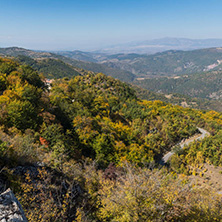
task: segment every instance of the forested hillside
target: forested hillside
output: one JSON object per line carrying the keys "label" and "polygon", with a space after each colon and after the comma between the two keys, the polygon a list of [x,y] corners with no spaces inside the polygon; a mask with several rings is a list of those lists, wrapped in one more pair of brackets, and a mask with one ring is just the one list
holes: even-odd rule
{"label": "forested hillside", "polygon": [[[66,77],[68,73],[67,71],[69,71],[69,77],[73,72],[74,71],[69,69],[71,69],[70,64],[74,69],[78,68],[79,69],[83,69],[98,73],[98,72],[102,72],[105,74],[121,80],[127,82],[133,81],[135,76],[135,75],[130,72],[118,69],[111,68],[102,64],[98,64],[98,63],[80,61],[53,53],[49,52],[39,52],[16,47],[11,47],[9,48],[0,48],[0,56],[8,56],[13,57],[24,56],[29,57],[36,60],[38,64],[39,65],[35,65],[32,61],[31,64],[30,64],[30,60],[24,57],[22,58],[22,62],[27,62],[28,66],[33,64],[33,68],[37,68],[39,70],[44,71],[46,76],[47,75],[54,73],[53,74],[58,77]],[[65,71],[62,76],[61,68],[64,68]],[[42,62],[39,61],[42,60]]]}
{"label": "forested hillside", "polygon": [[[207,162],[218,166],[222,166],[220,137],[222,126],[222,114],[213,111],[205,112],[173,105],[159,101],[148,101],[137,98],[135,90],[127,84],[101,73],[95,74],[89,72],[81,76],[75,76],[69,80],[66,78],[53,81],[50,90],[46,87],[45,77],[40,75],[30,67],[11,60],[0,58],[0,160],[1,172],[0,179],[8,186],[12,188],[22,205],[29,221],[157,221],[197,221],[203,218],[209,218],[209,221],[220,221],[222,217],[221,199],[212,189],[200,188],[196,185],[191,187],[189,176],[196,169],[189,167]],[[179,166],[172,163],[168,168],[162,167],[159,162],[163,155],[180,141],[198,133],[197,126],[203,127],[213,135],[203,141],[191,145],[191,152],[187,147],[183,154],[178,153],[176,158],[186,161],[183,165]],[[198,162],[195,161],[198,156]]]}
{"label": "forested hillside", "polygon": [[113,55],[106,54],[78,52],[58,52],[61,54],[68,57],[82,60],[87,61],[91,58],[92,60],[112,68],[128,71],[134,74],[138,77],[153,77],[174,76],[184,74],[188,74],[212,70],[221,70],[222,52],[222,48],[210,48],[206,49],[201,49],[189,51],[173,50],[161,52],[155,54],[149,55],[143,54],[127,53],[111,54]]}
{"label": "forested hillside", "polygon": [[16,60],[21,63],[31,66],[31,67],[39,72],[43,73],[45,77],[50,78],[55,78],[72,77],[78,75],[80,75],[80,71],[76,68],[61,61],[62,60],[52,59],[41,59],[35,60],[29,57],[20,55],[16,57]]}
{"label": "forested hillside", "polygon": [[[149,84],[149,80],[141,81],[135,81],[134,83],[143,87],[144,88],[133,86],[135,89],[139,98],[147,100],[159,100],[170,103],[187,107],[199,109],[210,110],[222,111],[222,101],[218,100],[204,99],[193,98],[199,95],[197,94],[191,94],[192,90],[192,86],[188,84],[189,89],[187,91],[190,93],[185,92],[186,87],[183,92],[182,81],[179,88],[181,89],[180,92],[184,94],[177,94],[177,89],[175,86],[175,90],[164,90],[169,88],[168,84],[171,84],[171,80],[165,84],[161,84],[161,82],[166,79],[154,79],[150,82],[154,84]],[[30,66],[39,72],[44,74],[45,78],[61,78],[66,77],[70,78],[77,75],[83,75],[88,72],[83,69],[77,68],[61,61],[57,59],[33,59],[27,56],[20,55],[16,57],[16,61]],[[197,74],[192,76],[190,81],[195,82],[194,78],[199,80],[196,81],[199,85],[194,86],[196,90],[201,87],[201,85],[204,81],[208,81],[204,77],[204,75]],[[211,81],[206,87],[206,94],[208,88],[215,89],[214,87],[211,87],[211,82],[215,82],[219,81],[219,74],[215,76],[214,72],[207,74],[207,78]],[[163,93],[155,93],[155,91],[162,91]],[[159,80],[160,84],[154,83]],[[151,89],[149,91],[144,89],[145,88]],[[200,82],[200,76],[203,79]],[[164,86],[163,91],[162,90],[162,86]],[[199,79],[195,76],[198,75]],[[184,77],[187,79],[188,77]],[[162,94],[166,93],[166,95]]]}
{"label": "forested hillside", "polygon": [[200,73],[211,70],[216,71],[221,70],[222,52],[221,48],[217,48],[201,49],[189,51],[178,51],[174,50],[158,53],[151,55],[129,54],[119,54],[109,55],[101,53],[95,53],[75,51],[71,52],[57,52],[58,54],[47,52],[38,52],[21,48],[13,47],[9,48],[0,48],[0,55],[16,57],[21,55],[36,59],[54,59],[63,61],[65,63],[78,68],[96,72],[101,72],[105,74],[121,80],[127,82],[133,81],[137,77],[143,78],[152,77],[160,77],[167,76],[174,77],[178,75]]}
{"label": "forested hillside", "polygon": [[[145,89],[144,90],[145,86],[146,85],[142,85],[144,88],[139,87],[135,85],[131,86],[135,89],[137,97],[144,100],[149,100],[153,101],[156,100],[160,100],[164,102],[170,103],[174,105],[179,105],[186,108],[191,108],[205,110],[214,110],[220,112],[222,111],[222,100],[220,99],[211,99],[192,97],[187,95],[183,95],[178,93],[166,93],[156,92]],[[141,83],[137,84],[140,85],[140,84]]]}
{"label": "forested hillside", "polygon": [[210,72],[202,73],[196,74],[198,73],[195,73],[191,75],[184,75],[179,77],[173,78],[165,78],[167,77],[162,78],[146,79],[139,81],[140,80],[135,81],[135,84],[138,85],[143,88],[148,89],[155,92],[160,92],[168,94],[173,93],[178,93],[192,97],[206,98],[211,99],[221,99],[222,73],[221,71],[212,71]]}
{"label": "forested hillside", "polygon": [[113,68],[123,69],[131,72],[135,74],[140,77],[149,77],[172,76],[184,74],[188,74],[198,72],[202,72],[206,70],[216,69],[220,68],[220,64],[222,59],[222,52],[221,48],[212,48],[208,49],[202,49],[190,51],[180,51],[172,50],[152,55],[123,54],[109,56],[106,61],[102,63]]}

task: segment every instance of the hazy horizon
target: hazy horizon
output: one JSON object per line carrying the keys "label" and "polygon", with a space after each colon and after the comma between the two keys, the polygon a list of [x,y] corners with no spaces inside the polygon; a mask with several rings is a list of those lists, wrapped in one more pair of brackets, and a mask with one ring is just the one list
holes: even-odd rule
{"label": "hazy horizon", "polygon": [[166,1],[162,0],[150,1],[143,0],[139,1],[131,0],[114,1],[90,0],[66,0],[62,1],[56,0],[39,0],[31,2],[27,0],[16,1],[16,0],[0,1],[0,18],[2,22],[0,25],[2,32],[0,35],[0,47],[8,47],[15,46],[37,50],[94,50],[118,44],[123,44],[128,42],[141,41],[164,38],[168,36],[176,38],[203,39],[222,39],[222,32],[219,28],[221,23],[221,14],[220,9],[222,5],[222,1],[214,0],[210,1],[204,0],[195,0],[197,1],[185,0],[180,1],[170,0]]}

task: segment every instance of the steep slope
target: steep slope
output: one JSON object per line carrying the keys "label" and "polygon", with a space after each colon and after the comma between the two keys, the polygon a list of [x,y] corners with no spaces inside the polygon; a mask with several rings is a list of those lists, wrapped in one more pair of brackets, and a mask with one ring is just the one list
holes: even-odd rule
{"label": "steep slope", "polygon": [[[221,151],[222,114],[213,111],[205,112],[173,105],[158,101],[147,101],[138,99],[134,90],[127,84],[113,78],[100,73],[96,74],[89,72],[81,76],[75,76],[69,80],[66,78],[53,81],[50,91],[46,90],[45,80],[38,73],[28,66],[22,65],[12,60],[0,58],[0,180],[12,188],[22,205],[28,220],[33,221],[79,221],[83,220],[88,221],[125,220],[126,216],[131,221],[140,217],[145,221],[150,220],[150,214],[155,221],[198,221],[202,218],[206,218],[210,221],[220,221],[222,215],[221,204],[221,198],[211,189],[200,189],[189,182],[189,175],[196,175],[196,168],[207,162],[218,166],[222,166]],[[192,144],[184,150],[184,154],[176,153],[169,169],[160,169],[158,164],[163,155],[181,140],[189,138],[198,132],[198,126],[208,130],[212,135],[201,141]],[[182,176],[178,172],[184,173]]]}
{"label": "steep slope", "polygon": [[[50,94],[44,91],[45,86],[36,72],[28,66],[22,66],[17,63],[10,60],[0,59],[1,89],[0,102],[2,109],[0,115],[0,124],[6,133],[12,126],[26,135],[26,129],[30,129],[41,134],[35,138],[36,142],[46,146],[45,153],[49,152],[56,157],[60,158],[60,153],[64,154],[64,158],[79,158],[82,156],[87,156],[98,161],[102,166],[106,166],[111,162],[119,163],[123,157],[131,161],[136,161],[140,165],[144,161],[150,162],[166,151],[170,147],[182,138],[187,137],[195,133],[196,128],[192,120],[182,107],[177,107],[159,102],[144,102],[138,99],[133,89],[128,85],[103,74],[97,74],[87,73],[82,76],[77,76],[70,80],[63,79],[55,80],[52,84]],[[174,113],[175,109],[180,115],[175,114],[174,118],[178,121],[172,126],[170,113]],[[12,142],[0,132],[0,140],[7,142],[6,146]],[[179,116],[186,116],[186,123]],[[139,155],[140,157],[134,159],[133,155]],[[157,140],[155,146],[152,140]],[[32,159],[34,154],[30,149]],[[23,151],[18,155],[24,155]],[[56,154],[58,148],[60,151]]]}

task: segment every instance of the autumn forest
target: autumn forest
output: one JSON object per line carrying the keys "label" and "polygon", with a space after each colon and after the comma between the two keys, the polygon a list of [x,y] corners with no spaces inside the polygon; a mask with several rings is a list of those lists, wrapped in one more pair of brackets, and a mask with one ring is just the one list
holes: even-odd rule
{"label": "autumn forest", "polygon": [[[151,101],[139,99],[136,95],[136,91],[129,85],[104,74],[84,70],[77,76],[49,80],[29,66],[19,63],[15,59],[0,58],[0,163],[1,171],[0,180],[4,182],[4,186],[10,187],[18,198],[29,221],[180,221],[221,221],[222,215],[220,189],[213,186],[206,176],[207,165],[213,166],[216,170],[222,168],[222,149],[221,145],[222,125],[222,114],[215,111],[204,111],[186,108],[157,100]],[[179,142],[199,134],[198,127],[205,128],[211,135],[202,140],[194,142],[182,149],[176,148]],[[161,164],[162,157],[174,148],[175,153],[167,164]],[[199,183],[197,177],[204,178],[204,184]]]}

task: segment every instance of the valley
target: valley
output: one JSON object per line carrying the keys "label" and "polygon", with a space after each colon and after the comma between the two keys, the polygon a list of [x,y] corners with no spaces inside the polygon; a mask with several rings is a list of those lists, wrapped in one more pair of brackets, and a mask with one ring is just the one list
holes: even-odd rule
{"label": "valley", "polygon": [[[51,69],[55,69],[56,65],[60,73],[64,68],[65,64],[67,65],[66,70],[70,70],[70,65],[74,67],[74,69],[83,69],[94,72],[102,72],[107,75],[109,75],[115,78],[117,78],[123,81],[133,81],[135,75],[130,72],[122,70],[111,68],[101,64],[85,61],[81,61],[58,55],[54,53],[48,52],[44,52],[34,51],[26,49],[15,47],[11,47],[9,48],[0,48],[0,56],[12,57],[23,56],[21,61],[30,65],[38,69],[38,65],[35,65],[35,61],[39,62],[40,61],[45,62],[43,70],[47,70],[48,71],[43,74],[48,75],[49,70],[52,74],[52,70],[50,70],[48,66],[51,66]],[[51,65],[47,64],[49,62],[57,63],[57,64],[52,67]],[[66,71],[61,77],[66,77],[67,73]],[[73,72],[72,70],[68,75],[70,76]],[[57,71],[53,73],[57,76]],[[36,60],[34,61],[29,58]],[[51,73],[51,77],[53,77],[52,75]]]}
{"label": "valley", "polygon": [[110,1],[94,0],[75,1],[67,0],[59,1],[47,0],[29,1],[25,0],[15,1],[0,1],[0,189],[0,222],[202,222],[222,222],[222,42],[221,15],[222,1],[199,0],[195,1],[150,1],[142,0]]}
{"label": "valley", "polygon": [[136,78],[167,77],[174,77],[178,75],[185,74],[189,74],[212,70],[221,70],[220,62],[222,58],[222,48],[208,48],[204,49],[199,49],[187,51],[177,50],[172,50],[161,52],[156,53],[151,55],[130,53],[109,54],[92,53],[88,52],[88,53],[78,51],[62,52],[56,52],[66,57],[83,61],[89,61],[90,59],[98,63],[109,67],[123,70],[128,71],[136,75]]}
{"label": "valley", "polygon": [[[219,205],[221,198],[220,178],[215,178],[214,174],[220,175],[222,164],[220,157],[222,153],[221,145],[222,119],[221,113],[213,110],[221,111],[220,91],[221,85],[221,71],[217,70],[183,75],[140,79],[136,79],[134,74],[118,69],[109,69],[107,65],[102,66],[98,63],[81,61],[48,52],[34,52],[30,50],[11,48],[0,50],[4,57],[0,59],[0,103],[1,107],[0,118],[0,152],[1,168],[0,181],[5,181],[1,187],[9,186],[18,198],[29,221],[45,221],[49,220],[70,221],[78,219],[80,215],[89,221],[102,221],[108,218],[120,218],[124,221],[125,213],[134,212],[132,218],[141,214],[141,204],[145,212],[144,221],[150,220],[150,214],[156,215],[152,218],[169,221],[168,216],[176,221],[183,217],[185,221],[196,220],[201,216],[219,220],[221,216]],[[114,78],[102,73],[104,66],[106,71],[115,70]],[[125,207],[126,203],[134,205],[133,210]],[[53,78],[49,89],[46,82]],[[199,198],[204,198],[206,202],[199,202]],[[121,82],[120,79],[126,79],[127,83]],[[177,215],[177,206],[181,211]],[[131,59],[138,56],[130,55]],[[179,150],[178,143],[183,148]],[[161,164],[162,159],[166,165]],[[86,68],[93,66],[91,70]],[[129,76],[133,77],[129,82]]]}

